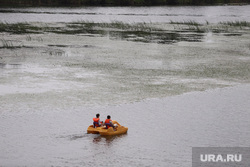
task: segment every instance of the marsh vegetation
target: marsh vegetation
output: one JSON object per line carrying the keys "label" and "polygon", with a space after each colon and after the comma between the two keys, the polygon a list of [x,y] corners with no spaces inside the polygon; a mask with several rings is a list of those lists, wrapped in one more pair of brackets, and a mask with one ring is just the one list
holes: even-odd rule
{"label": "marsh vegetation", "polygon": [[[168,24],[163,25],[146,23],[125,23],[116,21],[109,23],[98,23],[86,21],[81,21],[68,23],[52,24],[52,25],[45,23],[12,23],[14,24],[6,23],[0,23],[0,32],[4,32],[12,34],[26,34],[26,40],[29,41],[34,40],[41,41],[44,39],[40,38],[32,39],[29,34],[39,34],[50,33],[70,35],[93,35],[94,38],[96,35],[103,36],[108,36],[112,39],[118,39],[137,42],[168,44],[174,43],[182,41],[197,42],[201,42],[204,37],[205,33],[209,32],[218,33],[223,33],[228,36],[237,34],[238,35],[242,34],[237,30],[248,30],[250,26],[250,22],[242,22],[238,21],[232,22],[222,22],[218,24],[211,24],[207,21],[203,24],[190,20],[191,21],[176,22],[172,21]],[[2,39],[2,47],[7,48],[12,48],[13,46],[12,42]]]}

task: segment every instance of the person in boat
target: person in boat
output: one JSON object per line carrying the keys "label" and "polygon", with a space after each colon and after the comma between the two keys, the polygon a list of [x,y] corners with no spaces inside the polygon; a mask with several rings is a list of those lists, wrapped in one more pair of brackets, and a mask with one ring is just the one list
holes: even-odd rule
{"label": "person in boat", "polygon": [[96,113],[96,118],[93,118],[93,124],[94,128],[102,126],[102,123],[104,122],[100,122],[100,117],[99,119],[100,115],[99,112],[97,115]]}
{"label": "person in boat", "polygon": [[110,126],[111,127],[115,128],[114,124],[112,122],[111,117],[112,116],[108,115],[106,120],[105,121],[106,128],[107,130]]}

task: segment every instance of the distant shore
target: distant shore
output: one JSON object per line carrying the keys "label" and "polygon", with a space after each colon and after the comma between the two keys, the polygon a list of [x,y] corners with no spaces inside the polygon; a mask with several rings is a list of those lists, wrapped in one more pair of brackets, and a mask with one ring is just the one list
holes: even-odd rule
{"label": "distant shore", "polygon": [[151,0],[69,0],[59,1],[57,0],[53,1],[49,0],[45,1],[37,0],[33,1],[25,0],[14,1],[14,0],[9,1],[5,0],[0,1],[0,8],[3,7],[74,7],[95,6],[115,6],[147,6],[179,6],[207,6],[205,5],[218,6],[227,5],[238,6],[249,5],[250,3],[245,0],[242,0],[235,2],[235,0],[210,0],[209,2],[205,0],[198,1],[194,0],[188,1],[184,0],[181,2],[176,1],[178,0],[155,0],[157,1]]}

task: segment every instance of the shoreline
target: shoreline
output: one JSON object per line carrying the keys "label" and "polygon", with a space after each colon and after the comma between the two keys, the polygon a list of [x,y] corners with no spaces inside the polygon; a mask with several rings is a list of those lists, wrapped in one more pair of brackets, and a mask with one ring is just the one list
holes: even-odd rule
{"label": "shoreline", "polygon": [[31,7],[41,8],[48,7],[48,8],[52,7],[56,7],[67,8],[67,7],[74,8],[91,7],[157,7],[161,6],[172,7],[178,7],[195,6],[245,6],[250,5],[250,3],[243,2],[241,3],[224,3],[206,4],[169,4],[165,4],[147,5],[138,4],[130,5],[123,5],[107,4],[99,5],[101,4],[94,5],[96,4],[76,5],[55,5],[47,5],[45,4],[41,5],[23,4],[15,3],[17,4],[0,4],[0,9],[3,8],[16,8]]}

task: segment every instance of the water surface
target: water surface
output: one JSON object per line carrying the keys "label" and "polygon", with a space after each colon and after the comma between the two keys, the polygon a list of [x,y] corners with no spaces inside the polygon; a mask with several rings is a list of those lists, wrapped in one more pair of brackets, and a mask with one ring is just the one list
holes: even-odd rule
{"label": "water surface", "polygon": [[[250,35],[248,27],[240,28],[230,27],[228,33],[208,31],[199,33],[199,41],[183,40],[168,43],[146,42],[129,40],[119,37],[115,38],[109,33],[104,35],[80,33],[74,34],[64,34],[48,32],[40,33],[19,34],[4,32],[0,33],[1,44],[0,57],[0,166],[94,166],[108,164],[112,166],[150,166],[191,167],[192,147],[249,147],[250,91]],[[49,26],[63,26],[62,22],[70,22],[80,20],[88,20],[96,22],[110,22],[114,20],[129,22],[160,22],[152,25],[162,27],[167,31],[173,31],[176,25],[164,24],[170,20],[177,21],[190,20],[215,22],[234,20],[249,21],[249,6],[220,6],[216,7],[135,7],[115,8],[111,7],[99,8],[1,8],[0,20],[4,22],[35,22],[40,26],[42,21]],[[103,121],[108,114],[121,124],[129,128],[128,133],[124,135],[108,138],[85,133],[96,113],[100,113]],[[197,33],[185,31],[181,33],[196,35]]]}
{"label": "water surface", "polygon": [[244,6],[195,6],[173,7],[164,6],[162,7],[90,7],[68,8],[0,8],[0,21],[9,23],[16,22],[63,22],[82,21],[105,22],[119,21],[132,23],[139,22],[158,22],[183,21],[187,21],[191,20],[203,23],[207,21],[211,23],[217,23],[223,21],[250,21],[250,5]]}

